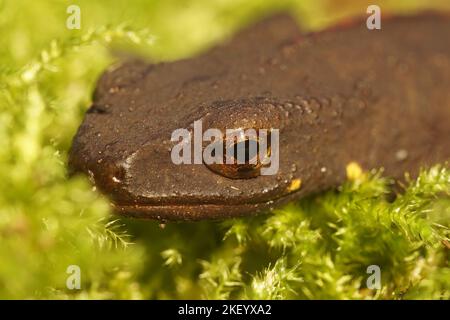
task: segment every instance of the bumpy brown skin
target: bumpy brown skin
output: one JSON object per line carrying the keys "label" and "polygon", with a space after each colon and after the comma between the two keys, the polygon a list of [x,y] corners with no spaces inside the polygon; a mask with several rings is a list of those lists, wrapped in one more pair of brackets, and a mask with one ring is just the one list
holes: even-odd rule
{"label": "bumpy brown skin", "polygon": [[[363,21],[310,35],[302,35],[291,18],[281,15],[270,18],[240,33],[232,40],[196,58],[156,65],[133,61],[106,72],[100,80],[94,95],[94,100],[74,140],[69,163],[72,169],[88,173],[100,189],[110,196],[118,211],[129,216],[167,220],[193,220],[241,216],[271,209],[286,201],[336,186],[345,181],[345,166],[354,160],[366,169],[384,167],[387,176],[400,177],[407,171],[415,174],[420,167],[449,160],[450,154],[450,18],[428,14],[419,16],[391,18],[382,22],[382,29],[369,31]],[[170,156],[172,130],[179,128],[190,128],[194,120],[204,119],[204,128],[266,127],[280,129],[280,169],[276,175],[245,179],[229,179],[215,173],[202,164],[173,165]],[[289,187],[293,179],[302,179],[301,189],[292,192]]]}

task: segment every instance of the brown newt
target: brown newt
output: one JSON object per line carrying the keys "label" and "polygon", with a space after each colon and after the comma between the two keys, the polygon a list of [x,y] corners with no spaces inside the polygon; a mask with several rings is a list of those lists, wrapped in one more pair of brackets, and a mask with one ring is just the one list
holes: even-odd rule
{"label": "brown newt", "polygon": [[[194,220],[242,216],[272,209],[287,201],[337,186],[346,180],[346,165],[354,161],[365,169],[384,167],[386,175],[398,178],[406,172],[417,173],[420,167],[447,161],[450,155],[450,18],[437,14],[384,18],[381,30],[368,30],[364,20],[309,34],[302,33],[293,19],[286,15],[278,15],[262,21],[240,32],[232,39],[196,57],[179,61],[154,64],[136,60],[125,62],[106,71],[99,81],[90,107],[74,139],[69,161],[72,170],[88,173],[98,188],[110,196],[117,211],[128,216],[166,220]],[[225,164],[213,171],[205,164],[174,164],[171,160],[171,133],[178,128],[192,129],[192,123],[201,119],[205,128],[279,128],[279,171],[274,175],[239,176],[236,166]],[[230,177],[228,171],[238,173]]]}

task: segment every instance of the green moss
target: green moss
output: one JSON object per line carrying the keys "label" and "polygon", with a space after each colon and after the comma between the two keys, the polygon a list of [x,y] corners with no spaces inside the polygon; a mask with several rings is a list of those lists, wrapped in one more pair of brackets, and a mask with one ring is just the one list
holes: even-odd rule
{"label": "green moss", "polygon": [[[61,1],[2,0],[0,6],[0,188],[0,298],[161,298],[242,298],[265,299],[298,298],[420,298],[449,299],[450,285],[448,261],[450,206],[450,171],[448,165],[438,165],[423,172],[417,180],[410,181],[405,191],[393,201],[388,201],[389,183],[377,173],[367,174],[332,191],[291,204],[269,215],[217,222],[167,224],[163,229],[157,222],[120,219],[112,215],[107,200],[96,192],[84,177],[67,178],[65,162],[71,139],[90,101],[90,96],[98,76],[114,59],[112,53],[132,52],[167,59],[189,55],[224,37],[253,17],[267,11],[289,6],[298,14],[306,29],[322,26],[352,11],[350,6],[337,9],[328,1],[227,1],[195,0],[187,4],[183,1],[75,1],[81,6],[82,30],[67,30],[65,24],[67,3]],[[366,289],[367,269],[369,265],[381,266],[381,290]],[[68,265],[79,265],[81,272],[81,290],[66,289]],[[399,9],[418,7],[419,1],[397,2]],[[393,1],[386,1],[386,7],[392,7]]]}

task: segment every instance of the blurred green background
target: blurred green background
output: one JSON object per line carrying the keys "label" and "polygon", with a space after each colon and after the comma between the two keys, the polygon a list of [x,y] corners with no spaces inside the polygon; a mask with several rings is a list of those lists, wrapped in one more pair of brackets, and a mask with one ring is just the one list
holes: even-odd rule
{"label": "blurred green background", "polygon": [[[374,1],[332,0],[299,1],[227,0],[133,0],[96,1],[28,0],[0,0],[0,298],[79,298],[157,299],[180,298],[240,298],[271,299],[294,298],[338,299],[361,298],[421,298],[448,299],[450,284],[448,261],[448,228],[450,213],[450,172],[444,165],[425,172],[393,203],[386,202],[389,182],[373,172],[345,184],[338,193],[332,191],[291,205],[271,215],[223,222],[181,223],[162,226],[156,222],[121,219],[111,214],[107,200],[96,192],[84,177],[66,178],[66,159],[71,140],[88,106],[97,78],[108,65],[126,55],[137,54],[158,61],[190,56],[232,35],[234,31],[258,18],[279,10],[287,10],[297,17],[304,31],[318,30],[348,17],[365,15],[366,7]],[[384,13],[407,13],[434,8],[450,10],[449,1],[390,0],[377,2]],[[382,289],[370,290],[365,287],[367,265],[376,264],[382,268]],[[67,267],[73,264],[81,267],[81,290],[70,290],[66,288]],[[66,29],[67,6],[77,4],[81,10],[81,30]]]}

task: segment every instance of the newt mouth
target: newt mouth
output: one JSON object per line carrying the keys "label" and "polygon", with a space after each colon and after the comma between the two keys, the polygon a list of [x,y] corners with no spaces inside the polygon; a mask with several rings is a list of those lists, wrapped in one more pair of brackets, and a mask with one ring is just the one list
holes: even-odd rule
{"label": "newt mouth", "polygon": [[[299,186],[294,189],[284,187],[277,190],[271,190],[275,193],[265,195],[261,194],[257,197],[243,197],[224,200],[224,199],[200,197],[202,198],[191,197],[186,199],[178,198],[159,198],[136,200],[132,202],[128,202],[117,199],[112,204],[115,210],[120,214],[137,218],[150,219],[156,219],[162,221],[194,221],[208,219],[220,219],[233,218],[269,212],[282,204],[296,199],[302,191]],[[290,183],[290,187],[298,181],[294,180]]]}
{"label": "newt mouth", "polygon": [[249,213],[255,214],[271,210],[271,205],[267,203],[253,203],[251,204],[235,204],[229,205],[207,204],[199,204],[195,205],[191,204],[183,205],[126,205],[112,204],[118,213],[130,217],[146,219],[156,219],[162,221],[178,221],[182,220],[187,221],[195,221],[207,219],[221,219],[245,216]]}
{"label": "newt mouth", "polygon": [[298,198],[298,192],[294,192],[273,199],[259,202],[223,203],[179,203],[151,204],[147,203],[143,204],[129,204],[111,203],[118,214],[130,217],[145,219],[154,219],[162,221],[196,221],[208,219],[211,220],[218,220],[232,218],[236,218],[251,215],[268,213],[281,205]]}

